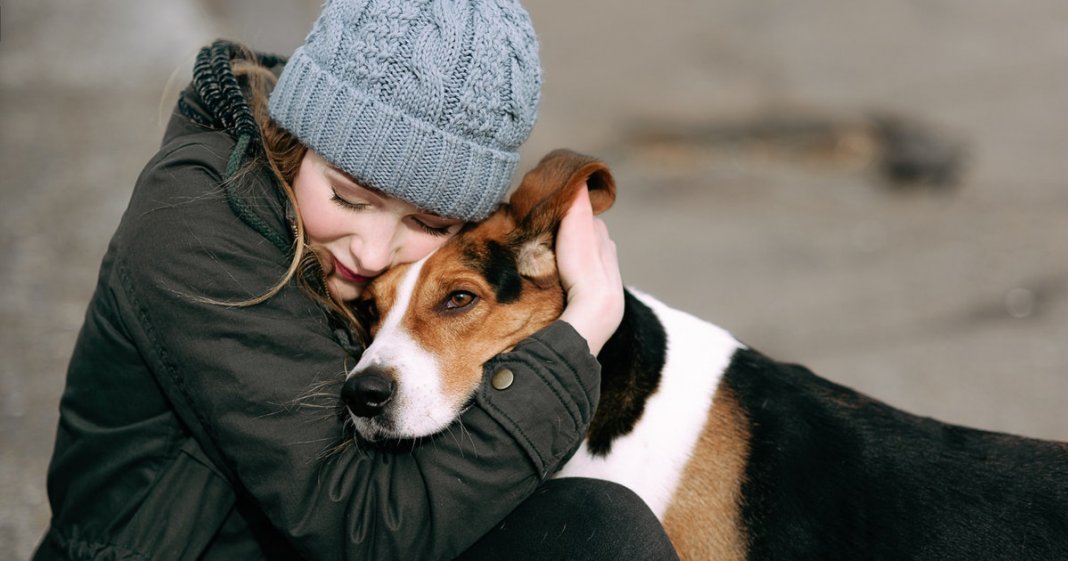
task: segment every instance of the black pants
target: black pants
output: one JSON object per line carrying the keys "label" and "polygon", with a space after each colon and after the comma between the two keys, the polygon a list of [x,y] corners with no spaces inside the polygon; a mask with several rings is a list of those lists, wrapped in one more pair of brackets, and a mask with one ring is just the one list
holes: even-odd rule
{"label": "black pants", "polygon": [[566,478],[548,481],[456,561],[481,561],[485,560],[532,561],[598,560],[613,561],[678,560],[677,555],[657,519],[645,503],[629,489],[611,482],[580,478]]}

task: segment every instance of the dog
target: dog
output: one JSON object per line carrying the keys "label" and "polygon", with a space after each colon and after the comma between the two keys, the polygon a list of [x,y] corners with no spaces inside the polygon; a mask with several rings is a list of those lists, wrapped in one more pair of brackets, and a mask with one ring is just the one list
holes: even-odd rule
{"label": "dog", "polygon": [[[958,427],[907,413],[817,376],[802,366],[776,362],[737,340],[726,331],[633,289],[626,289],[624,321],[597,357],[602,365],[601,398],[585,441],[555,477],[582,476],[617,481],[637,492],[658,516],[682,559],[699,560],[1068,560],[1068,444]],[[394,268],[368,285],[358,301],[373,340],[341,390],[359,437],[369,440],[417,438],[441,431],[456,419],[483,380],[482,364],[558,318],[565,304],[553,253],[555,231],[578,190],[587,184],[595,213],[605,211],[615,200],[615,183],[605,163],[568,151],[553,151],[526,175],[510,200],[488,219],[462,232],[431,255],[414,264]]]}

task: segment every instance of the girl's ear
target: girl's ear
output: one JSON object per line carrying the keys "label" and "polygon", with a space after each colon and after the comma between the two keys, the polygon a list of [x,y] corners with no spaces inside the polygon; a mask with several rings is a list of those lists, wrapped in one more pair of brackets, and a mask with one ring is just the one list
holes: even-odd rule
{"label": "girl's ear", "polygon": [[597,159],[567,150],[555,150],[544,157],[537,166],[525,175],[520,185],[512,196],[509,205],[520,229],[529,237],[537,237],[543,234],[553,235],[578,192],[584,185],[588,186],[593,211],[596,215],[610,208],[615,199],[615,184],[607,165]]}

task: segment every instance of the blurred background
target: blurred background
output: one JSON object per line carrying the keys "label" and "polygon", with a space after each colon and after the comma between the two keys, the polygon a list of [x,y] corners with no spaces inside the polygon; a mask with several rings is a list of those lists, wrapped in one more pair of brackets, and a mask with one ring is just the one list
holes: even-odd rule
{"label": "blurred background", "polygon": [[[1068,441],[1068,115],[1068,5],[1060,0],[902,0],[891,2],[748,0],[526,0],[541,40],[545,78],[539,123],[524,152],[523,170],[552,148],[566,146],[604,158],[614,169],[620,197],[606,218],[618,244],[625,281],[731,330],[749,345],[783,360],[802,362],[826,377],[917,413],[967,425]],[[0,314],[0,549],[26,559],[49,521],[45,482],[65,368],[103,252],[141,168],[157,147],[163,126],[199,47],[217,37],[235,38],[261,50],[287,54],[300,43],[320,7],[312,0],[9,0],[0,5]]]}

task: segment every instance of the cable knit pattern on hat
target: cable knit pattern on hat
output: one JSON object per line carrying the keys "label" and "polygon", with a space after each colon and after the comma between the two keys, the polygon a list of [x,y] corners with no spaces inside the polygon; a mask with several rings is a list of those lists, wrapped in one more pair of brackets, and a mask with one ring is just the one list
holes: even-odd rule
{"label": "cable knit pattern on hat", "polygon": [[537,42],[529,17],[517,1],[508,0],[333,0],[327,5],[301,47],[291,57],[272,94],[269,107],[271,116],[310,148],[359,181],[440,215],[469,220],[482,219],[497,206],[509,188],[518,160],[518,148],[529,136],[536,118],[541,82]]}

